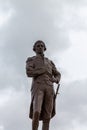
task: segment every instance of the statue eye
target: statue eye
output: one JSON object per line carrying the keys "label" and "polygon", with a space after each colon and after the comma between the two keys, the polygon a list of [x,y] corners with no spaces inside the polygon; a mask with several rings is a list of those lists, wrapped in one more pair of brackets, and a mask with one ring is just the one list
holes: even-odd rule
{"label": "statue eye", "polygon": [[42,44],[41,47],[44,47]]}
{"label": "statue eye", "polygon": [[37,47],[40,47],[40,45],[37,45]]}
{"label": "statue eye", "polygon": [[42,45],[37,45],[37,47],[45,47]]}

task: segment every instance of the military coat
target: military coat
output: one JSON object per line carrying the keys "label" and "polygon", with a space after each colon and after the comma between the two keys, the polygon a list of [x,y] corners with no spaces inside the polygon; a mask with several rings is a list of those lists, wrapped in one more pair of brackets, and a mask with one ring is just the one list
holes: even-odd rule
{"label": "military coat", "polygon": [[[53,83],[52,78],[54,77],[58,79],[58,83],[60,80],[61,75],[60,73],[56,68],[53,62],[47,58],[43,56],[39,55],[35,55],[37,56],[30,57],[27,59],[26,64],[26,73],[28,77],[32,77],[31,93],[31,99],[30,112],[29,117],[32,118],[33,114],[33,99],[36,92],[37,94],[37,92],[39,88],[40,86],[41,88],[41,84],[48,85],[48,87],[51,86],[53,86]],[[55,114],[55,99],[54,99],[52,115],[51,117],[53,117]],[[41,120],[43,119],[42,114],[43,116],[43,107],[41,112],[40,119]],[[54,93],[55,95],[55,92]]]}

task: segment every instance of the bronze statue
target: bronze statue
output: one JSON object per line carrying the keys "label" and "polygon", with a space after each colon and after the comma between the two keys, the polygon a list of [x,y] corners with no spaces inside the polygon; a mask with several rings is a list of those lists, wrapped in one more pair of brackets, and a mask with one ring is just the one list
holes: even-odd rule
{"label": "bronze statue", "polygon": [[42,130],[49,130],[49,126],[50,120],[55,114],[55,94],[53,86],[53,83],[57,83],[58,84],[60,80],[61,76],[60,72],[57,70],[53,62],[44,56],[44,51],[46,51],[46,47],[44,42],[39,40],[37,41],[36,41],[33,47],[34,52],[35,50],[36,56],[30,57],[27,59],[26,64],[26,73],[28,77],[32,77],[33,81],[32,80],[31,93],[31,101],[29,117],[32,119],[32,130],[38,130],[39,120],[41,120],[43,121]]}

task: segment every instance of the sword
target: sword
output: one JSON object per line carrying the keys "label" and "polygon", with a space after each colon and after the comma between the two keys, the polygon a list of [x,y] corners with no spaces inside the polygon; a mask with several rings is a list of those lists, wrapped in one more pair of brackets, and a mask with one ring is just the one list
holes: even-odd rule
{"label": "sword", "polygon": [[55,95],[55,100],[57,98],[57,94],[59,94],[58,90],[59,91],[60,84],[58,84]]}

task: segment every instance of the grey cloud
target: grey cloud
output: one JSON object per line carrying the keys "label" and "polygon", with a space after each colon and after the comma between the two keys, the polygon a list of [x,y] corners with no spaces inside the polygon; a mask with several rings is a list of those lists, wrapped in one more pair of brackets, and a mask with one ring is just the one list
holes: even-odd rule
{"label": "grey cloud", "polygon": [[[54,129],[57,130],[58,128],[62,130],[65,129],[69,130],[73,128],[75,124],[73,124],[74,121],[80,124],[81,125],[86,126],[87,124],[87,114],[86,116],[87,111],[87,107],[86,102],[87,96],[86,92],[87,80],[82,80],[84,81],[77,81],[66,84],[61,84],[59,92],[61,92],[60,93],[57,98],[56,102],[57,104],[56,109],[57,113],[55,117],[52,119],[50,129]],[[9,90],[11,91],[10,96],[12,95],[12,96],[11,100],[10,97],[8,103],[5,103],[5,107],[1,107],[0,110],[0,122],[2,122],[2,125],[3,123],[6,130],[12,130],[10,129],[16,130],[20,129],[23,130],[23,129],[27,130],[30,128],[31,130],[31,122],[29,118],[28,120],[28,116],[30,101],[30,92],[28,92],[24,89],[21,89],[21,91],[18,91],[18,92],[11,88]],[[8,88],[7,90],[7,95],[8,93]],[[2,93],[5,91],[3,90],[1,91],[3,91]],[[5,90],[6,92],[6,89]]]}
{"label": "grey cloud", "polygon": [[[15,81],[20,80],[16,78],[16,75],[20,75],[25,81],[24,77],[25,75],[25,62],[28,56],[34,55],[33,54],[32,47],[35,41],[39,39],[41,39],[47,44],[47,48],[49,48],[49,53],[50,55],[55,52],[59,51],[66,49],[70,46],[69,44],[69,40],[66,31],[61,28],[62,29],[59,29],[55,26],[54,21],[55,23],[54,15],[56,11],[57,7],[56,6],[56,10],[55,7],[53,12],[51,8],[49,8],[50,1],[44,1],[43,3],[41,2],[40,1],[36,2],[34,1],[28,1],[26,0],[25,2],[21,1],[9,1],[9,8],[13,8],[13,9],[15,12],[9,22],[7,26],[1,30],[2,42],[4,45],[1,49],[2,62],[3,62],[5,69],[4,71],[2,67],[1,73],[2,72],[5,76],[7,78],[0,76],[2,85],[6,83],[6,87],[7,86],[7,82],[10,82],[10,85],[15,86]],[[8,73],[7,75],[5,71],[5,70],[9,70],[6,72]],[[14,78],[9,78],[10,75]],[[38,8],[38,3],[39,2],[39,7]],[[59,15],[57,17],[61,15],[59,13]],[[9,74],[9,76],[7,76],[8,74]],[[55,44],[55,48],[54,46]]]}
{"label": "grey cloud", "polygon": [[[73,121],[75,121],[80,124],[84,126],[86,126],[87,122],[87,109],[86,111],[87,107],[86,103],[87,101],[87,93],[86,95],[87,90],[86,85],[87,87],[87,79],[80,81],[76,81],[69,83],[65,85],[61,84],[60,93],[57,105],[58,111],[58,119],[60,128],[61,126],[62,126],[62,122],[66,128],[69,129],[73,126]],[[65,129],[63,128],[61,128],[61,129]]]}
{"label": "grey cloud", "polygon": [[64,3],[65,4],[69,5],[68,4],[70,5],[71,4],[75,6],[77,6],[86,5],[87,3],[87,1],[85,0],[81,1],[83,0],[62,0]]}
{"label": "grey cloud", "polygon": [[24,90],[20,90],[22,91],[18,92],[13,89],[9,89],[10,91],[10,93],[8,93],[8,89],[6,90],[6,89],[2,91],[2,95],[4,92],[4,91],[7,91],[7,95],[6,95],[8,99],[8,96],[11,97],[4,105],[5,106],[1,106],[0,109],[0,125],[2,122],[3,127],[4,125],[4,130],[13,130],[11,129],[15,130],[15,129],[17,130],[22,129],[20,130],[25,130],[23,129],[28,130],[30,127],[31,129],[30,123],[31,123],[28,117],[29,111],[29,103],[30,97],[26,91]]}
{"label": "grey cloud", "polygon": [[[4,108],[0,108],[0,122],[2,122],[6,128],[6,130],[19,130],[19,129],[23,130],[27,130],[31,128],[31,124],[30,119],[28,123],[27,111],[28,113],[29,103],[30,99],[27,94],[30,94],[29,89],[30,91],[30,79],[28,83],[28,80],[25,73],[25,62],[27,57],[30,56],[34,55],[32,48],[33,45],[36,40],[41,39],[46,43],[48,50],[49,55],[53,55],[53,56],[59,52],[60,50],[61,53],[69,48],[71,44],[69,40],[68,33],[68,29],[74,28],[76,27],[78,22],[76,18],[76,22],[77,21],[74,26],[73,26],[65,21],[66,14],[64,14],[64,12],[63,8],[65,7],[65,9],[72,5],[72,8],[77,5],[81,6],[81,4],[86,2],[85,0],[82,2],[77,0],[71,1],[66,0],[58,1],[42,1],[38,0],[36,3],[34,0],[30,1],[26,0],[25,1],[17,0],[8,0],[8,7],[6,3],[5,4],[4,9],[8,11],[12,7],[15,12],[12,17],[9,21],[7,25],[0,29],[0,40],[2,44],[1,43],[0,50],[0,85],[1,91],[5,89],[10,89],[14,88],[16,89],[12,91],[16,93],[15,97],[14,95],[11,99],[6,105]],[[85,125],[86,127],[87,121],[86,123],[87,118],[86,114],[87,112],[86,107],[87,109],[86,102],[87,97],[86,94],[86,88],[87,84],[86,80],[84,81],[78,81],[68,84],[62,84],[61,82],[60,95],[58,96],[57,103],[57,114],[55,118],[53,120],[51,125],[51,129],[54,129],[54,125],[55,126],[55,130],[59,129],[63,130],[64,129],[70,130],[70,129],[73,125],[73,120],[75,120],[80,123]],[[63,20],[67,23],[65,27],[64,26],[60,26],[60,24]],[[70,22],[76,16],[71,16]],[[63,70],[66,75],[68,75],[67,74],[66,70]],[[26,92],[24,91],[28,91],[28,93]],[[78,28],[80,27],[79,25]],[[21,90],[21,95],[20,93]]]}

